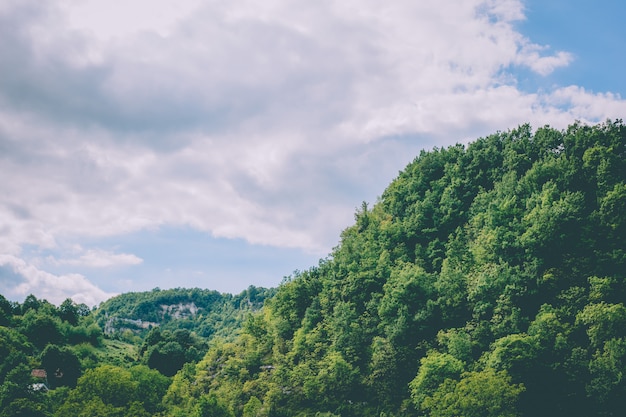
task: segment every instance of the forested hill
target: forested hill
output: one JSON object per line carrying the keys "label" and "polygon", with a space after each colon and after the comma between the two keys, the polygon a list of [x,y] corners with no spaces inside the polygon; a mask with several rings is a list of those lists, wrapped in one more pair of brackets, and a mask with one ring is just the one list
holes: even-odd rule
{"label": "forested hill", "polygon": [[[534,131],[528,126],[482,138],[468,144],[423,152],[397,176],[372,207],[364,203],[355,213],[355,223],[342,232],[339,245],[320,264],[285,281],[258,312],[249,311],[238,336],[214,339],[208,344],[195,332],[152,329],[138,348],[141,365],[100,362],[72,346],[82,368],[69,385],[43,394],[20,392],[25,384],[14,366],[2,365],[0,375],[4,380],[0,396],[1,415],[19,415],[5,410],[28,410],[40,416],[259,416],[276,417],[309,416],[380,417],[403,416],[462,417],[623,416],[626,403],[626,128],[620,120],[592,126],[574,124],[562,132],[545,126]],[[0,303],[0,347],[9,346],[6,357],[17,363],[19,352],[30,352],[29,364],[48,363],[69,350],[47,348],[33,324],[32,300],[17,309]],[[102,327],[115,310],[120,318],[154,321],[173,314],[183,321],[193,316],[199,302],[179,299],[163,302],[161,291],[142,294],[154,299],[143,307],[123,296],[101,306],[97,319]],[[61,324],[58,339],[99,344],[95,313],[84,312],[65,318],[70,301],[56,311],[47,307]],[[161,369],[161,355],[181,356],[191,352],[199,358],[173,369]],[[207,291],[205,314],[214,297]]]}
{"label": "forested hill", "polygon": [[564,131],[543,127],[533,133],[529,126],[479,139],[469,145],[422,152],[385,190],[377,203],[371,208],[365,204],[357,211],[355,224],[342,233],[340,243],[326,260],[282,285],[263,313],[249,320],[237,342],[213,346],[198,365],[176,375],[164,400],[172,416],[217,409],[228,415],[312,416],[323,413],[345,416],[618,416],[626,410],[626,245],[626,127],[619,121],[593,126],[574,124]]}
{"label": "forested hill", "polygon": [[277,290],[252,286],[237,295],[225,294],[216,291],[196,288],[188,289],[180,288],[164,290],[156,288],[152,291],[124,293],[103,302],[95,312],[97,322],[107,335],[134,334],[143,336],[151,329],[157,326],[165,330],[187,329],[207,338],[218,336],[229,338],[239,327],[246,314],[260,309],[266,299],[274,294]]}
{"label": "forested hill", "polygon": [[67,299],[57,307],[30,294],[22,304],[9,301],[0,294],[0,417],[96,416],[107,417],[144,417],[160,415],[166,410],[162,401],[173,376],[186,365],[190,366],[204,357],[212,339],[218,338],[223,341],[234,340],[247,316],[260,310],[265,300],[277,291],[251,286],[240,294],[234,295],[199,289],[174,289],[127,293],[109,299],[94,310]]}

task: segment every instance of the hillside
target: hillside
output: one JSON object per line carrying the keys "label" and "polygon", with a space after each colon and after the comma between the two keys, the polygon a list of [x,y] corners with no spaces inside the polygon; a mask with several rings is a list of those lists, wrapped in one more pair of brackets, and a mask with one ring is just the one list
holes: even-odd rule
{"label": "hillside", "polygon": [[97,322],[107,335],[112,336],[136,335],[145,336],[149,330],[157,326],[166,330],[187,329],[202,337],[209,338],[214,336],[229,337],[240,327],[242,319],[247,313],[259,310],[266,299],[274,294],[276,290],[251,286],[238,295],[224,294],[215,291],[196,288],[190,289],[179,288],[164,290],[157,289],[147,292],[124,293],[110,299],[101,304],[95,312]]}
{"label": "hillside", "polygon": [[245,331],[236,342],[214,346],[196,367],[176,376],[164,400],[173,416],[201,409],[206,397],[237,415],[301,416],[322,413],[345,416],[562,416],[621,415],[626,404],[626,315],[626,245],[626,127],[619,121],[590,127],[576,124],[562,132],[545,126],[533,133],[528,126],[482,138],[468,145],[422,152],[387,188],[373,208],[364,203],[355,216],[355,224],[342,233],[340,243],[327,259],[281,286],[264,311],[246,324]]}
{"label": "hillside", "polygon": [[215,291],[196,289],[175,289],[121,294],[106,301],[93,311],[83,304],[79,305],[68,299],[57,307],[30,294],[22,304],[10,302],[0,295],[0,416],[43,416],[58,415],[113,416],[144,415],[130,413],[125,406],[109,407],[103,403],[60,407],[74,397],[83,384],[100,384],[91,387],[91,395],[107,398],[104,392],[108,390],[111,397],[135,398],[137,412],[143,411],[149,415],[156,415],[163,409],[162,400],[172,376],[187,364],[195,363],[204,357],[211,339],[232,340],[237,336],[246,317],[261,309],[266,299],[277,290],[251,287],[237,295],[221,294]]}
{"label": "hillside", "polygon": [[[263,294],[264,306],[255,312],[254,296],[224,296],[210,291],[181,289],[122,295],[100,306],[98,312],[68,317],[63,310],[38,305],[36,312],[49,311],[60,324],[56,343],[69,342],[74,334],[83,343],[99,344],[103,329],[112,324],[107,341],[122,340],[135,345],[142,364],[104,364],[72,347],[82,366],[73,383],[50,392],[48,396],[0,394],[0,404],[5,410],[38,409],[41,416],[290,416],[429,416],[433,417],[620,416],[626,405],[626,207],[626,128],[620,120],[592,126],[575,124],[562,131],[546,127],[534,131],[528,126],[478,139],[470,144],[424,151],[398,175],[372,207],[365,203],[356,211],[354,224],[343,231],[338,246],[318,265],[290,277],[277,289]],[[18,309],[0,303],[0,335],[9,355],[29,357],[32,364],[52,356],[42,352],[47,343],[35,329],[45,328],[46,320],[35,325],[32,298]],[[223,323],[235,306],[244,306],[239,332],[224,330],[222,338],[203,333],[198,323]],[[4,393],[16,388],[18,374],[0,367]],[[174,368],[159,366],[176,363]]]}

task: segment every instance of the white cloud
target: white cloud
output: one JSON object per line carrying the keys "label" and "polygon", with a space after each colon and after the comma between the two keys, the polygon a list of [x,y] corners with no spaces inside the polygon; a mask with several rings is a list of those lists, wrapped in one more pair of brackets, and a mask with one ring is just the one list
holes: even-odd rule
{"label": "white cloud", "polygon": [[119,266],[140,265],[144,260],[135,255],[123,253],[114,253],[99,249],[91,249],[84,251],[81,247],[80,252],[82,252],[78,257],[57,259],[51,258],[50,261],[56,265],[82,266],[92,268],[103,268]]}
{"label": "white cloud", "polygon": [[[0,14],[0,170],[11,178],[0,185],[0,252],[20,257],[24,245],[61,250],[61,243],[90,237],[119,236],[148,228],[186,225],[219,237],[242,238],[256,244],[301,248],[324,255],[337,243],[339,231],[352,221],[353,210],[363,200],[372,200],[421,148],[464,141],[526,122],[564,127],[576,119],[593,122],[624,115],[624,101],[617,95],[593,93],[576,86],[527,93],[518,88],[514,70],[522,66],[542,76],[573,62],[571,54],[535,44],[516,31],[514,23],[524,18],[522,1],[473,0],[298,2],[283,0],[187,1],[172,9],[172,2],[133,0],[119,7],[103,0],[56,0],[43,9],[37,0],[4,2]],[[117,254],[94,248],[71,258],[57,256],[65,266],[137,265],[142,259],[130,254]]]}
{"label": "white cloud", "polygon": [[40,298],[45,299],[57,305],[61,304],[65,299],[69,298],[78,303],[84,303],[92,307],[117,294],[105,292],[88,281],[84,276],[77,274],[70,274],[58,276],[41,270],[24,260],[14,256],[6,255],[0,255],[0,268],[7,268],[13,272],[13,279],[20,282],[0,282],[0,286],[3,294],[13,299],[22,300],[29,294],[34,293]]}
{"label": "white cloud", "polygon": [[535,72],[543,76],[548,75],[558,68],[567,66],[573,61],[574,57],[571,53],[560,51],[553,55],[543,56],[539,53],[548,48],[537,45],[532,44],[523,46],[518,61],[521,64],[526,65]]}
{"label": "white cloud", "polygon": [[570,86],[562,88],[556,89],[547,99],[551,105],[563,109],[563,112],[577,119],[589,122],[603,121],[608,118],[613,119],[623,118],[621,115],[626,114],[626,102],[621,98],[619,94],[609,93],[593,93],[580,86]]}
{"label": "white cloud", "polygon": [[122,3],[112,2],[104,0],[61,0],[59,3],[65,15],[69,27],[78,30],[84,30],[102,40],[110,40],[114,38],[122,38],[143,31],[155,31],[162,36],[167,36],[179,19],[183,18],[197,8],[202,0],[186,0],[177,2],[146,0],[128,0]]}

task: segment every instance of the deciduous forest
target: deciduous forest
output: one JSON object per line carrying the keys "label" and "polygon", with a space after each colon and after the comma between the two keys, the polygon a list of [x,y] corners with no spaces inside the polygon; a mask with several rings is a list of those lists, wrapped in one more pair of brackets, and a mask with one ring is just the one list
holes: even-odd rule
{"label": "deciduous forest", "polygon": [[293,272],[276,290],[252,287],[237,296],[199,289],[178,289],[122,294],[92,309],[68,299],[58,307],[31,295],[20,304],[0,297],[0,416],[167,416],[370,417],[415,416],[452,417],[623,416],[626,405],[626,128],[619,119],[592,126],[576,123],[561,131],[547,126],[534,130],[528,125],[478,139],[469,144],[422,151],[388,186],[374,205],[363,203],[329,255],[307,270]]}

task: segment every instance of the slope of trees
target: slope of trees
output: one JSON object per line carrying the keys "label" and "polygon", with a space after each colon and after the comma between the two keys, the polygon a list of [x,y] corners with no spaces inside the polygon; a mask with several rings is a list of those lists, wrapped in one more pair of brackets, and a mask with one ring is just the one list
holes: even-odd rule
{"label": "slope of trees", "polygon": [[[0,416],[49,416],[56,404],[56,399],[70,388],[74,387],[81,372],[81,365],[79,351],[86,352],[102,345],[103,341],[102,331],[96,324],[89,308],[85,305],[78,305],[68,298],[58,308],[44,300],[39,300],[30,294],[22,304],[10,302],[0,294]],[[42,369],[48,377],[33,376],[32,369]],[[59,388],[59,392],[49,395],[45,394],[48,388]],[[45,388],[38,385],[46,383]]]}
{"label": "slope of trees", "polygon": [[[125,295],[102,305],[97,313],[81,314],[84,309],[69,302],[61,309],[31,297],[20,306],[0,300],[0,358],[6,358],[0,368],[0,408],[5,415],[106,416],[387,416],[619,416],[626,405],[626,203],[626,128],[620,120],[592,126],[574,124],[562,132],[545,126],[534,132],[526,125],[463,145],[423,152],[392,182],[372,208],[364,203],[355,213],[355,223],[342,232],[340,244],[316,266],[287,278],[277,290],[263,292],[256,305],[252,292],[242,296],[225,296],[202,290],[171,290]],[[57,363],[70,371],[75,364],[71,352],[80,360],[81,370],[48,394],[33,390],[30,366]],[[114,338],[134,343],[137,349],[134,363],[104,363],[83,347],[109,343]],[[160,324],[152,327],[117,327],[105,338],[100,330],[112,317]],[[220,331],[219,323],[235,323]],[[162,363],[176,366],[160,370]]]}
{"label": "slope of trees", "polygon": [[626,279],[626,127],[618,121],[592,126],[576,124],[562,132],[545,126],[533,133],[529,126],[483,138],[468,145],[423,152],[392,182],[372,208],[364,203],[355,214],[355,224],[342,232],[341,241],[327,259],[283,284],[261,313],[249,319],[235,342],[215,343],[201,362],[176,375],[163,401],[170,415],[191,414],[208,395],[219,400],[233,415],[294,416],[334,415],[349,416],[560,416],[621,415],[626,404]]}
{"label": "slope of trees", "polygon": [[[212,291],[193,289],[178,289],[124,294],[109,300],[93,311],[68,299],[57,307],[30,294],[22,304],[10,302],[0,294],[0,416],[154,416],[164,411],[162,400],[173,376],[185,365],[199,361],[207,352],[209,339],[219,336],[226,340],[234,338],[246,315],[261,308],[265,299],[276,291],[251,287],[237,295],[222,294]],[[154,321],[148,326],[139,325],[154,317]],[[108,325],[110,332],[102,332]]]}
{"label": "slope of trees", "polygon": [[157,288],[148,292],[137,292],[121,294],[102,303],[96,311],[96,320],[107,334],[117,336],[139,335],[144,336],[155,326],[172,331],[185,328],[207,338],[215,336],[230,337],[232,330],[240,326],[242,319],[247,313],[261,308],[266,298],[271,297],[276,290],[251,286],[238,295],[224,294],[215,291],[196,288],[186,289],[181,288],[162,290]]}

